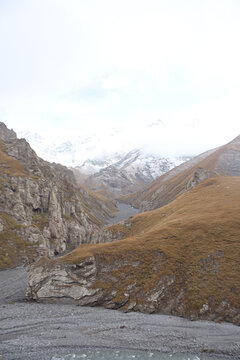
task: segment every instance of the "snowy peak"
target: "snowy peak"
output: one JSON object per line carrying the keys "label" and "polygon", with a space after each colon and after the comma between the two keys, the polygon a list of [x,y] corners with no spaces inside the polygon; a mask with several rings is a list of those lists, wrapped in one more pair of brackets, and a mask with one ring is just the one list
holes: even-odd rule
{"label": "snowy peak", "polygon": [[114,153],[114,154],[102,157],[103,158],[98,158],[88,159],[80,166],[76,166],[75,169],[88,176],[98,172],[102,169],[103,169],[116,163],[121,160],[124,154],[118,153]]}
{"label": "snowy peak", "polygon": [[[109,129],[106,133],[90,133],[64,134],[65,135],[57,134],[47,134],[47,136],[43,136],[38,134],[27,132],[18,132],[18,136],[26,139],[38,154],[40,156],[44,159],[50,162],[57,162],[69,167],[82,167],[83,172],[86,172],[89,164],[95,166],[97,161],[100,167],[95,168],[98,172],[100,168],[105,167],[110,165],[121,159],[131,148],[129,143],[123,141],[123,135],[115,129]],[[100,165],[101,160],[104,164]]]}
{"label": "snowy peak", "polygon": [[142,173],[142,175],[146,177],[146,182],[148,182],[155,179],[159,176],[168,171],[172,168],[179,165],[185,161],[189,160],[191,157],[186,157],[181,156],[177,157],[165,157],[154,154],[149,153],[144,151],[144,149],[134,149],[123,157],[122,159],[115,164],[116,168],[127,171],[129,173]]}
{"label": "snowy peak", "polygon": [[[91,189],[113,198],[141,189],[141,187],[149,183],[174,167],[189,159],[189,157],[166,155],[166,152],[156,151],[155,147],[151,146],[153,137],[147,146],[144,142],[149,138],[149,134],[158,134],[165,126],[160,119],[156,122],[148,124],[145,129],[146,138],[142,138],[143,142],[141,146],[134,146],[135,139],[126,138],[126,133],[121,129],[106,129],[100,133],[78,133],[70,136],[66,134],[62,135],[56,134],[53,136],[44,137],[35,133],[20,133],[19,135],[25,137],[36,151],[39,156],[51,162],[59,163],[70,167],[73,171],[78,182],[83,184]],[[142,128],[141,134],[145,133]]]}
{"label": "snowy peak", "polygon": [[115,198],[138,190],[155,179],[171,169],[189,159],[190,158],[176,157],[168,158],[146,153],[145,154],[144,149],[134,149],[121,158],[120,160],[113,164],[100,170],[100,171],[90,175],[89,177],[85,177],[84,184],[91,189],[111,198]]}

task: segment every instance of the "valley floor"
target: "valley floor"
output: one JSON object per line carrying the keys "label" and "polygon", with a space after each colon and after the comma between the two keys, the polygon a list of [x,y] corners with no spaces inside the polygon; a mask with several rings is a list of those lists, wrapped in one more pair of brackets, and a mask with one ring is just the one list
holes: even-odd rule
{"label": "valley floor", "polygon": [[139,210],[135,208],[130,205],[122,203],[117,203],[117,206],[118,212],[114,217],[109,219],[109,225],[112,225],[117,223],[130,217],[131,216],[139,213]]}
{"label": "valley floor", "polygon": [[201,353],[209,352],[219,360],[240,359],[240,328],[228,323],[219,324],[205,321],[198,321],[192,322],[185,319],[163,315],[151,315],[131,312],[126,314],[119,311],[108,310],[100,308],[80,307],[68,305],[56,305],[32,303],[24,301],[24,295],[26,284],[26,273],[23,268],[12,270],[0,271],[0,354],[3,360],[50,360],[54,357],[58,358],[65,354],[77,353],[84,349],[138,349],[176,353],[184,353],[198,355],[201,360]]}

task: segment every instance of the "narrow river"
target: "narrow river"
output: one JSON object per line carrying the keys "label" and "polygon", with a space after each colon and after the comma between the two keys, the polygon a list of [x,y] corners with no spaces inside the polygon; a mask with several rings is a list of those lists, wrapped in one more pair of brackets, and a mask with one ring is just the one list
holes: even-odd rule
{"label": "narrow river", "polygon": [[110,219],[109,222],[110,225],[114,224],[125,219],[126,219],[131,216],[137,214],[139,210],[135,208],[130,205],[121,203],[119,203],[117,204],[118,212],[115,217]]}

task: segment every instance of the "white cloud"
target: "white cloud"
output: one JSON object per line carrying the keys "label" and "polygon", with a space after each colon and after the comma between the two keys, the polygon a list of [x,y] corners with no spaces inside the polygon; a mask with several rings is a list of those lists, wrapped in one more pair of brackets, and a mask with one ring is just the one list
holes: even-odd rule
{"label": "white cloud", "polygon": [[[14,0],[0,4],[0,46],[1,50],[0,65],[0,108],[1,120],[6,122],[10,127],[41,131],[50,129],[54,132],[89,131],[104,131],[109,127],[128,127],[127,141],[135,143],[146,140],[156,149],[161,144],[166,150],[179,148],[187,152],[198,152],[221,143],[239,134],[240,55],[239,40],[240,26],[239,22],[240,4],[238,0],[203,0],[199,2],[188,1],[128,0],[117,1],[107,0],[80,1],[76,0]],[[142,124],[155,121],[160,118],[167,125],[162,134],[146,133]]]}
{"label": "white cloud", "polygon": [[122,89],[126,89],[129,87],[130,83],[128,79],[120,76],[114,75],[110,76],[109,76],[103,79],[102,80],[102,88],[104,89],[113,90]]}

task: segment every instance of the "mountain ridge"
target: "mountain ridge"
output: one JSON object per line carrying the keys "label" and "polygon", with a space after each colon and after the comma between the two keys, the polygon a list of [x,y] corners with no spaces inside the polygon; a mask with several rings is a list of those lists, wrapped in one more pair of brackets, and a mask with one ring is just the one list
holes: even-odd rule
{"label": "mountain ridge", "polygon": [[[136,147],[131,141],[127,144],[120,130],[114,130],[108,129],[103,138],[98,134],[75,136],[69,139],[65,135],[65,139],[55,137],[52,139],[44,140],[41,135],[21,132],[20,135],[26,138],[42,157],[53,162],[61,163],[67,166],[74,172],[77,182],[86,186],[92,190],[100,192],[102,195],[113,198],[124,195],[129,191],[132,192],[137,190],[172,168],[189,159],[192,156],[174,155],[169,155],[159,149],[151,149],[143,143]],[[147,128],[153,128],[154,132],[161,131],[161,122],[156,122],[154,125],[150,124]],[[106,144],[108,141],[113,145],[105,149]]]}
{"label": "mountain ridge", "polygon": [[104,196],[112,198],[118,198],[123,195],[130,193],[142,188],[142,187],[151,182],[161,174],[163,174],[173,168],[178,164],[182,163],[190,157],[163,157],[145,153],[142,149],[134,149],[128,153],[121,159],[109,166],[102,169],[94,174],[91,175],[84,180],[84,184],[89,188],[95,191],[102,193]]}
{"label": "mountain ridge", "polygon": [[140,211],[146,211],[155,209],[167,204],[167,203],[171,201],[184,191],[187,183],[197,168],[203,168],[203,169],[225,175],[236,176],[240,176],[240,135],[227,144],[217,148],[208,151],[169,171],[148,185],[140,192],[139,192],[121,197],[120,200],[140,209]]}

